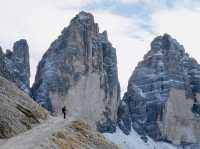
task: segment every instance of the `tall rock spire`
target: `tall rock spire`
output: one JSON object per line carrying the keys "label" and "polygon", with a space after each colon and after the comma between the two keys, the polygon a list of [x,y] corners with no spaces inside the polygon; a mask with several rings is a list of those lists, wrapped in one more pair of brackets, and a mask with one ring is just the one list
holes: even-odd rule
{"label": "tall rock spire", "polygon": [[99,131],[103,132],[107,131],[114,132],[117,116],[117,112],[120,95],[120,89],[118,79],[116,51],[108,40],[106,33],[99,33],[98,25],[94,21],[94,17],[89,13],[85,12],[81,12],[72,19],[70,25],[63,30],[61,35],[52,43],[50,47],[44,55],[38,66],[35,82],[32,88],[32,95],[35,100],[50,111],[54,113],[60,113],[61,108],[65,105],[68,109],[68,113],[73,116],[79,118],[83,118],[90,122],[91,125],[96,127]]}
{"label": "tall rock spire", "polygon": [[30,76],[30,72],[29,55],[29,48],[26,40],[22,39],[14,43],[13,50],[13,55],[12,59],[15,64],[15,65],[19,72],[19,74],[18,74],[21,81],[21,83],[22,83],[27,87],[31,86],[30,85],[30,80],[29,82]]}
{"label": "tall rock spire", "polygon": [[29,48],[26,40],[22,39],[14,43],[13,50],[14,51],[7,50],[5,54],[4,54],[2,50],[0,48],[0,63],[1,61],[0,68],[0,75],[9,80],[13,82],[22,90],[28,94],[30,94],[30,85],[29,81],[30,77],[30,73],[29,54]]}

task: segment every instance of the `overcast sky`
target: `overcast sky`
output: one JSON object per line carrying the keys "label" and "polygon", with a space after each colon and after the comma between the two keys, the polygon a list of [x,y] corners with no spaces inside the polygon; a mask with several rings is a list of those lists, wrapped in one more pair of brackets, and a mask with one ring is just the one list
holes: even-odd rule
{"label": "overcast sky", "polygon": [[141,60],[150,47],[150,43],[156,36],[164,33],[168,33],[179,41],[190,55],[200,61],[200,0],[0,0],[0,45],[4,50],[11,49],[14,42],[22,38],[27,39],[30,49],[31,71],[31,82],[33,82],[37,65],[42,56],[49,46],[51,42],[55,40],[64,27],[68,26],[70,20],[81,10],[87,11],[93,13],[95,20],[99,25],[101,31],[107,30],[109,39],[117,50],[119,74],[120,83],[123,91],[126,89],[128,80],[137,63]]}

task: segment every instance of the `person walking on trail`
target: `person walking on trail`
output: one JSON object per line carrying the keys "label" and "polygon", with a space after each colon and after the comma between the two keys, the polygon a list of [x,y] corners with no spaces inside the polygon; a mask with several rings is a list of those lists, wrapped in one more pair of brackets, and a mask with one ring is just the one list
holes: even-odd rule
{"label": "person walking on trail", "polygon": [[65,105],[62,109],[62,112],[64,116],[64,119],[66,119],[66,107]]}

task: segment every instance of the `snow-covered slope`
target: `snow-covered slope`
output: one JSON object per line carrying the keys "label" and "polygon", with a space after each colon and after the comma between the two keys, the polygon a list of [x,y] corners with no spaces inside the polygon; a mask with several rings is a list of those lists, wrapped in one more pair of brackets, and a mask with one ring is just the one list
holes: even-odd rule
{"label": "snow-covered slope", "polygon": [[104,136],[111,141],[119,146],[120,148],[125,149],[176,149],[177,147],[171,145],[166,143],[160,142],[156,142],[154,141],[150,138],[148,138],[148,142],[146,143],[140,138],[140,134],[139,136],[133,129],[130,133],[130,135],[126,135],[120,130],[122,129],[117,128],[115,133],[104,133]]}

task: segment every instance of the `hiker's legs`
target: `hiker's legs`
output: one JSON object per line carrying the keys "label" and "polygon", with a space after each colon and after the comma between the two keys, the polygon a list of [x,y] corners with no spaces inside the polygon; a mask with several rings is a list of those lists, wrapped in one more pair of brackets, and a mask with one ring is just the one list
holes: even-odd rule
{"label": "hiker's legs", "polygon": [[66,117],[66,113],[64,111],[64,120]]}

